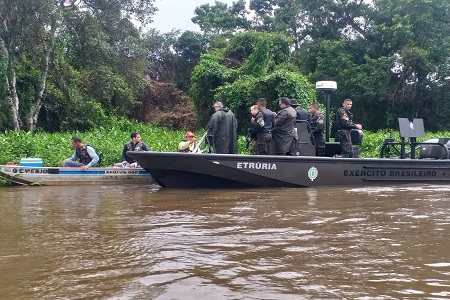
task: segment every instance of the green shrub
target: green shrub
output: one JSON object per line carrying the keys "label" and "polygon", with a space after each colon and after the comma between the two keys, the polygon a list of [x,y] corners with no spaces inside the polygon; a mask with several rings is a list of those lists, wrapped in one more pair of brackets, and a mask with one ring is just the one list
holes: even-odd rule
{"label": "green shrub", "polygon": [[[154,151],[177,152],[178,143],[185,137],[185,131],[173,131],[163,128],[155,127],[124,119],[117,119],[111,118],[104,126],[85,132],[71,131],[55,133],[47,133],[40,131],[29,133],[22,131],[6,131],[0,135],[0,165],[9,162],[20,162],[20,158],[31,157],[43,158],[45,166],[59,166],[62,160],[71,156],[74,150],[70,142],[72,136],[76,135],[80,136],[84,143],[91,145],[98,152],[103,152],[103,159],[102,166],[111,166],[116,162],[121,161],[121,155],[124,143],[129,142],[131,132],[139,132],[142,136],[142,140]],[[396,141],[400,141],[397,130],[392,132],[384,131],[373,132],[364,132],[361,157],[378,157],[385,138],[393,137]],[[244,136],[238,136],[238,153],[243,154],[249,154],[249,149],[245,149],[246,142]],[[418,140],[422,141],[438,137],[450,137],[450,132],[437,132],[433,133],[426,133],[426,137]],[[202,137],[204,130],[195,133],[197,137]]]}
{"label": "green shrub", "polygon": [[[26,157],[38,157],[44,159],[44,166],[59,166],[62,160],[71,157],[74,150],[71,144],[71,138],[75,135],[80,136],[83,142],[90,145],[98,152],[103,152],[103,159],[102,166],[110,166],[117,162],[121,161],[121,155],[124,143],[129,142],[131,132],[138,132],[142,135],[142,139],[153,151],[177,151],[178,143],[185,137],[185,131],[170,131],[164,128],[154,127],[133,121],[122,119],[110,119],[104,126],[85,132],[72,131],[53,133],[46,133],[37,131],[33,133],[29,133],[22,131],[6,131],[0,135],[0,164],[4,164],[7,162],[20,162],[20,159]],[[201,136],[204,132],[199,132],[196,136]]]}

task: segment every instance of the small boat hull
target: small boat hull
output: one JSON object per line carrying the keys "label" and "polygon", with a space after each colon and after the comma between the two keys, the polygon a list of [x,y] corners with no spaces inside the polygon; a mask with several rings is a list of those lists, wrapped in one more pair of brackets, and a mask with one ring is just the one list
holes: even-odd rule
{"label": "small boat hull", "polygon": [[131,169],[107,167],[95,167],[84,171],[79,168],[47,167],[34,167],[24,166],[0,165],[0,177],[10,181],[15,184],[26,185],[66,185],[89,184],[124,184],[128,183],[139,184],[152,183],[152,177],[148,172],[141,168]]}
{"label": "small boat hull", "polygon": [[333,186],[382,185],[389,185],[420,182],[427,183],[450,183],[450,160],[421,159],[355,158],[308,157],[300,156],[266,156],[244,155],[210,154],[198,154],[163,152],[131,152],[133,156],[145,170],[151,173],[156,182],[163,187],[176,188],[228,188],[251,187],[300,187]]}

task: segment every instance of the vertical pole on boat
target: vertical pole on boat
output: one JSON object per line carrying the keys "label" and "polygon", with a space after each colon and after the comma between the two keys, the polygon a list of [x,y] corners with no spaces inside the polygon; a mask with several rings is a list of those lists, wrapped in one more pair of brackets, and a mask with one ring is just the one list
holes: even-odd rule
{"label": "vertical pole on boat", "polygon": [[401,159],[405,159],[406,158],[405,143],[406,145],[405,141],[405,138],[403,137],[401,137],[401,146],[400,157]]}
{"label": "vertical pole on boat", "polygon": [[325,92],[326,100],[326,142],[329,142],[330,120],[330,103],[331,93],[335,91],[337,88],[337,83],[334,81],[319,81],[317,82],[316,83],[316,90],[322,91]]}
{"label": "vertical pole on boat", "polygon": [[326,138],[326,142],[329,142],[329,138],[330,136],[329,131],[330,133],[330,122],[327,120],[330,120],[330,102],[331,92],[329,91],[325,91],[326,101]]}

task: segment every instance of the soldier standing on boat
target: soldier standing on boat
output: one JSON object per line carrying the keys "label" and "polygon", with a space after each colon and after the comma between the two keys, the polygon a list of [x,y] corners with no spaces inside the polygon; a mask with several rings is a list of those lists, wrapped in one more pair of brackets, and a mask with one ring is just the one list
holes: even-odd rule
{"label": "soldier standing on boat", "polygon": [[274,127],[274,115],[272,111],[266,108],[268,102],[263,98],[259,98],[257,102],[258,111],[252,124],[254,129],[256,133],[256,149],[250,154],[261,155],[269,155],[271,151],[272,136],[272,132]]}
{"label": "soldier standing on boat", "polygon": [[352,107],[352,99],[345,99],[343,102],[343,106],[336,112],[336,117],[339,122],[340,126],[340,142],[342,153],[342,157],[346,157],[349,158],[353,157],[353,147],[351,137],[351,129],[357,129],[362,130],[362,125],[353,123],[353,114],[349,111]]}
{"label": "soldier standing on boat", "polygon": [[207,125],[207,141],[209,145],[213,147],[214,153],[221,154],[237,154],[237,121],[234,115],[229,108],[225,107],[221,102],[215,102],[213,106],[215,111]]}
{"label": "soldier standing on boat", "polygon": [[307,111],[303,108],[300,105],[297,99],[290,99],[290,103],[291,107],[295,110],[297,115],[296,118],[297,120],[301,121],[305,121],[307,120],[309,116]]}
{"label": "soldier standing on boat", "polygon": [[258,151],[258,147],[256,141],[257,137],[257,133],[255,121],[256,121],[256,116],[259,110],[257,105],[253,105],[250,107],[251,119],[250,128],[248,129],[248,133],[246,137],[247,140],[246,149],[251,145],[250,152],[251,155],[257,155]]}
{"label": "soldier standing on boat", "polygon": [[309,111],[311,115],[307,118],[310,125],[311,133],[313,136],[316,149],[316,156],[325,156],[325,139],[323,134],[324,126],[326,123],[326,116],[319,111],[319,105],[316,103],[312,103],[309,107]]}
{"label": "soldier standing on boat", "polygon": [[131,140],[131,141],[125,144],[122,153],[122,160],[124,160],[120,163],[116,163],[115,162],[114,167],[125,168],[132,168],[139,167],[138,163],[136,161],[132,156],[127,154],[128,151],[150,151],[149,147],[143,142],[141,140],[141,136],[139,133],[135,132],[130,134]]}
{"label": "soldier standing on boat", "polygon": [[99,157],[94,149],[90,146],[82,143],[81,138],[77,136],[73,136],[71,140],[71,144],[75,149],[74,153],[72,157],[64,160],[62,163],[62,167],[81,167],[82,170],[86,170],[91,167],[97,164],[99,160]]}
{"label": "soldier standing on boat", "polygon": [[281,109],[278,114],[274,113],[275,117],[275,128],[273,131],[272,140],[273,138],[272,146],[273,144],[273,153],[277,155],[290,155],[290,152],[293,147],[294,140],[295,134],[294,128],[295,126],[297,113],[290,105],[290,101],[288,97],[283,97],[278,100]]}

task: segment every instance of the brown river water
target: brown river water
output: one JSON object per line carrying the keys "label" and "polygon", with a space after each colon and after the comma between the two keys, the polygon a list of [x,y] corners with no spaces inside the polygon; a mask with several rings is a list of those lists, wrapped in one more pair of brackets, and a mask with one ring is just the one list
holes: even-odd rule
{"label": "brown river water", "polygon": [[0,187],[0,299],[171,299],[450,299],[450,186],[412,185],[388,187],[353,188],[193,190],[160,189],[156,186],[4,187]]}

